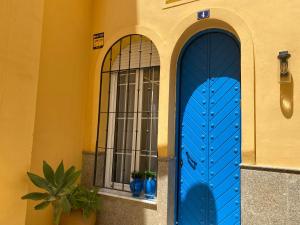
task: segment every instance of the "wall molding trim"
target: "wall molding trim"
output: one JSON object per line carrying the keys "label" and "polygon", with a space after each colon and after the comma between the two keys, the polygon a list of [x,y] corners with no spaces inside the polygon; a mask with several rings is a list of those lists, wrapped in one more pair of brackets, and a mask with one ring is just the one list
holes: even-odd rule
{"label": "wall molding trim", "polygon": [[248,170],[266,171],[269,172],[285,173],[294,174],[300,174],[300,169],[292,168],[277,167],[261,165],[255,165],[241,164],[240,167],[241,169]]}

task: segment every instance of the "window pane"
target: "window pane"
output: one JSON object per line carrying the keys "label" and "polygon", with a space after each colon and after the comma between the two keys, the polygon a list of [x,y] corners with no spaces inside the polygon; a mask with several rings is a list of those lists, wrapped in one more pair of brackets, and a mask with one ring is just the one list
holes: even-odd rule
{"label": "window pane", "polygon": [[152,112],[158,112],[159,95],[159,85],[158,83],[154,83],[153,86],[153,101],[152,108]]}
{"label": "window pane", "polygon": [[[135,97],[136,99],[135,92],[135,75],[136,77],[135,73],[133,74],[127,74],[120,76],[123,77],[125,81],[124,84],[119,84],[118,87],[118,117],[128,117],[132,118],[133,117],[133,113],[135,110]],[[128,81],[130,81],[129,85],[127,84],[127,77],[131,77]],[[126,113],[127,111],[127,115]]]}
{"label": "window pane", "polygon": [[139,171],[142,172],[147,171],[148,169],[148,157],[144,156],[141,156],[140,159]]}
{"label": "window pane", "polygon": [[101,103],[100,108],[100,112],[107,112],[109,110],[108,107],[109,97],[110,79],[110,73],[102,73],[101,76],[102,81],[101,86],[101,91],[100,98],[101,96],[100,103]]}
{"label": "window pane", "polygon": [[143,150],[149,150],[150,144],[150,119],[142,119],[141,128],[141,132],[140,130],[141,136],[141,140],[140,149]]}
{"label": "window pane", "polygon": [[118,99],[117,97],[118,105],[118,112],[121,114],[118,114],[118,118],[120,116],[123,116],[125,111],[126,101],[126,89],[127,89],[125,85],[120,86],[119,84],[118,87]]}
{"label": "window pane", "polygon": [[114,155],[113,168],[114,169],[113,172],[112,182],[119,182],[117,183],[121,182],[121,178],[122,164],[123,159],[122,155],[116,154],[118,155]]}
{"label": "window pane", "polygon": [[155,157],[150,157],[145,155],[141,155],[140,159],[140,163],[139,170],[140,172],[144,172],[148,170],[150,170],[154,172],[157,172],[157,158]]}
{"label": "window pane", "polygon": [[130,180],[131,170],[131,156],[130,154],[126,155],[120,154],[115,154],[114,156],[113,169],[114,167],[113,173],[112,182],[121,183],[125,182],[123,183],[129,184]]}
{"label": "window pane", "polygon": [[117,42],[112,48],[111,50],[112,54],[112,61],[111,70],[119,70],[120,66],[120,52],[121,42]]}
{"label": "window pane", "polygon": [[105,149],[107,141],[107,127],[108,119],[109,114],[107,113],[101,113],[99,117],[99,121],[98,138],[98,147],[101,148]]}
{"label": "window pane", "polygon": [[135,82],[136,78],[136,70],[131,70],[129,74],[129,83],[132,84],[130,83],[135,83],[136,81]]}
{"label": "window pane", "polygon": [[144,68],[143,70],[143,74],[144,80],[142,81],[146,82],[150,82],[151,80],[150,72],[150,68]]}
{"label": "window pane", "polygon": [[154,67],[153,69],[154,73],[153,78],[154,81],[159,81],[160,79],[160,68],[158,67]]}
{"label": "window pane", "polygon": [[[158,112],[159,94],[159,82],[155,80],[158,79],[159,79],[159,75],[157,75],[157,69],[154,68],[150,69],[146,68],[148,69],[144,69],[143,84],[143,108],[142,106],[143,112]],[[150,72],[151,70],[151,74]]]}
{"label": "window pane", "polygon": [[132,35],[132,40],[131,38],[132,43],[131,50],[131,60],[130,65],[132,68],[136,68],[140,66],[140,58],[141,54],[140,50],[142,46],[140,45],[142,44],[141,41],[142,40],[141,36],[137,35]]}
{"label": "window pane", "polygon": [[120,73],[119,78],[119,85],[122,84],[127,84],[127,75],[122,73]]}
{"label": "window pane", "polygon": [[151,136],[151,155],[157,155],[157,145],[158,129],[158,119],[152,119]]}
{"label": "window pane", "polygon": [[130,48],[131,48],[130,44],[131,44],[130,38],[129,36],[122,39],[121,61],[120,59],[121,63],[121,69],[124,70],[130,69],[130,57],[129,59],[130,53]]}
{"label": "window pane", "polygon": [[153,113],[149,112],[142,112],[144,113],[140,113],[142,114],[142,118],[144,119],[151,118],[158,118],[158,112],[151,112]]}
{"label": "window pane", "polygon": [[125,157],[124,174],[124,183],[128,184],[130,183],[131,169],[131,153],[130,155],[126,155]]}
{"label": "window pane", "polygon": [[[119,84],[127,84],[128,81],[129,83],[130,84],[134,84],[135,82],[136,74],[135,70],[131,70],[130,72],[128,71],[120,72],[119,77]],[[127,82],[127,78],[128,76],[128,80]]]}
{"label": "window pane", "polygon": [[[141,172],[148,170],[157,171],[157,157],[156,159],[157,153],[157,131],[158,123],[157,125],[158,120],[156,119],[152,119],[152,121],[149,117],[148,119],[142,119],[141,136],[141,144],[140,159],[140,163],[139,167]],[[150,141],[150,133],[151,135],[151,144]]]}
{"label": "window pane", "polygon": [[132,146],[133,130],[133,119],[127,119],[127,133],[126,148],[127,152],[130,152],[130,154],[132,150]]}
{"label": "window pane", "polygon": [[157,158],[155,157],[156,158],[152,157],[151,160],[151,164],[149,169],[152,171],[157,172],[157,166],[158,168],[157,162]]}
{"label": "window pane", "polygon": [[150,82],[146,82],[146,84],[144,81],[143,86],[143,97],[142,102],[143,100],[142,109],[145,113],[146,111],[149,112],[151,111],[151,102],[152,90],[152,86]]}
{"label": "window pane", "polygon": [[142,50],[141,53],[141,62],[140,62],[143,67],[150,67],[150,63],[151,59],[150,57],[151,49],[151,42],[148,40],[144,38],[143,37],[141,49]]}
{"label": "window pane", "polygon": [[132,113],[135,111],[134,105],[135,103],[135,85],[129,85],[128,96],[128,104],[127,108],[128,106],[127,112]]}
{"label": "window pane", "polygon": [[102,66],[102,72],[106,72],[111,70],[111,63],[110,59],[111,59],[112,50],[110,50],[107,54]]}
{"label": "window pane", "polygon": [[[117,152],[120,153],[126,152],[130,152],[132,151],[132,147],[133,129],[133,119],[127,119],[123,118],[121,119],[117,119],[117,134],[118,134],[116,138],[118,139],[116,140],[117,146]],[[127,129],[127,132],[126,131],[125,129]],[[125,139],[126,136],[126,141]],[[126,143],[126,148],[125,146]],[[127,128],[126,127],[127,125]]]}
{"label": "window pane", "polygon": [[122,152],[123,148],[124,137],[123,133],[124,135],[124,126],[125,120],[123,119],[117,119],[116,122],[115,132],[117,133],[116,138],[117,147],[116,150],[118,152]]}

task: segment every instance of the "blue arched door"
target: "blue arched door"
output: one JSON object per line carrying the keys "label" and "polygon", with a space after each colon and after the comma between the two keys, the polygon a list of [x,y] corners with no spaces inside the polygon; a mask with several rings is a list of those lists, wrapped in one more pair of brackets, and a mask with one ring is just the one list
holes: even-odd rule
{"label": "blue arched door", "polygon": [[180,225],[235,225],[240,224],[240,182],[241,142],[240,77],[240,50],[239,43],[230,33],[220,30],[208,30],[198,34],[189,41],[182,51],[178,66],[178,102],[177,106],[178,110],[177,139],[178,167],[177,210],[176,223]]}

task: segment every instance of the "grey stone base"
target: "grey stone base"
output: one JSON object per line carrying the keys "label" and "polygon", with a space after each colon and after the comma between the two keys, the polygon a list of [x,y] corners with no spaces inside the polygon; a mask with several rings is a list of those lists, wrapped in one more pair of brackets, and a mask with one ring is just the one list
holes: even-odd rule
{"label": "grey stone base", "polygon": [[101,208],[97,216],[97,221],[96,225],[159,225],[157,207],[145,204],[140,202],[136,202],[119,198],[101,195]]}
{"label": "grey stone base", "polygon": [[[157,205],[152,205],[113,196],[101,195],[101,208],[97,216],[97,221],[96,225],[174,225],[174,214],[175,180],[175,159],[160,159],[158,162]],[[82,180],[82,184],[89,187],[93,186],[94,162],[94,154],[84,152],[83,155]],[[104,154],[105,153],[99,153],[97,160],[96,186],[104,187],[103,186]]]}
{"label": "grey stone base", "polygon": [[270,168],[254,166],[242,166],[241,173],[242,207],[242,225],[300,225],[300,172],[296,170],[291,170]]}
{"label": "grey stone base", "polygon": [[[81,180],[81,184],[87,187],[92,187],[94,182],[94,171],[95,157],[95,153],[89,152],[83,152],[82,155],[82,169]],[[104,160],[104,156],[105,158],[104,152],[100,152],[98,153],[97,162],[97,167],[98,169],[96,175],[96,186],[102,187],[103,185],[103,178]]]}
{"label": "grey stone base", "polygon": [[[300,171],[296,170],[280,169],[255,166],[241,166],[241,175],[242,225],[300,225]],[[102,207],[97,217],[97,225],[174,225],[174,209],[175,165],[174,159],[167,159],[165,160],[159,160],[158,167],[158,184],[157,205],[148,205],[141,202],[136,202],[116,197],[106,196],[102,195]],[[82,183],[87,186],[92,186],[93,182],[94,164],[94,154],[88,153],[83,153]],[[96,178],[96,183],[102,187],[104,163],[104,153],[98,154],[98,172]]]}

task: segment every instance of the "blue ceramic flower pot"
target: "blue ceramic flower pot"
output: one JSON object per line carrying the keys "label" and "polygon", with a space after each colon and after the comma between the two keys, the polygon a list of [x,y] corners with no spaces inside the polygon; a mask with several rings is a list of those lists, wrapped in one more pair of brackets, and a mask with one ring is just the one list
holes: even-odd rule
{"label": "blue ceramic flower pot", "polygon": [[143,180],[141,179],[134,179],[134,180],[130,182],[130,187],[133,197],[139,197],[143,189]]}
{"label": "blue ceramic flower pot", "polygon": [[146,178],[144,182],[144,186],[145,198],[150,199],[154,199],[156,196],[156,190],[157,182],[155,178]]}

